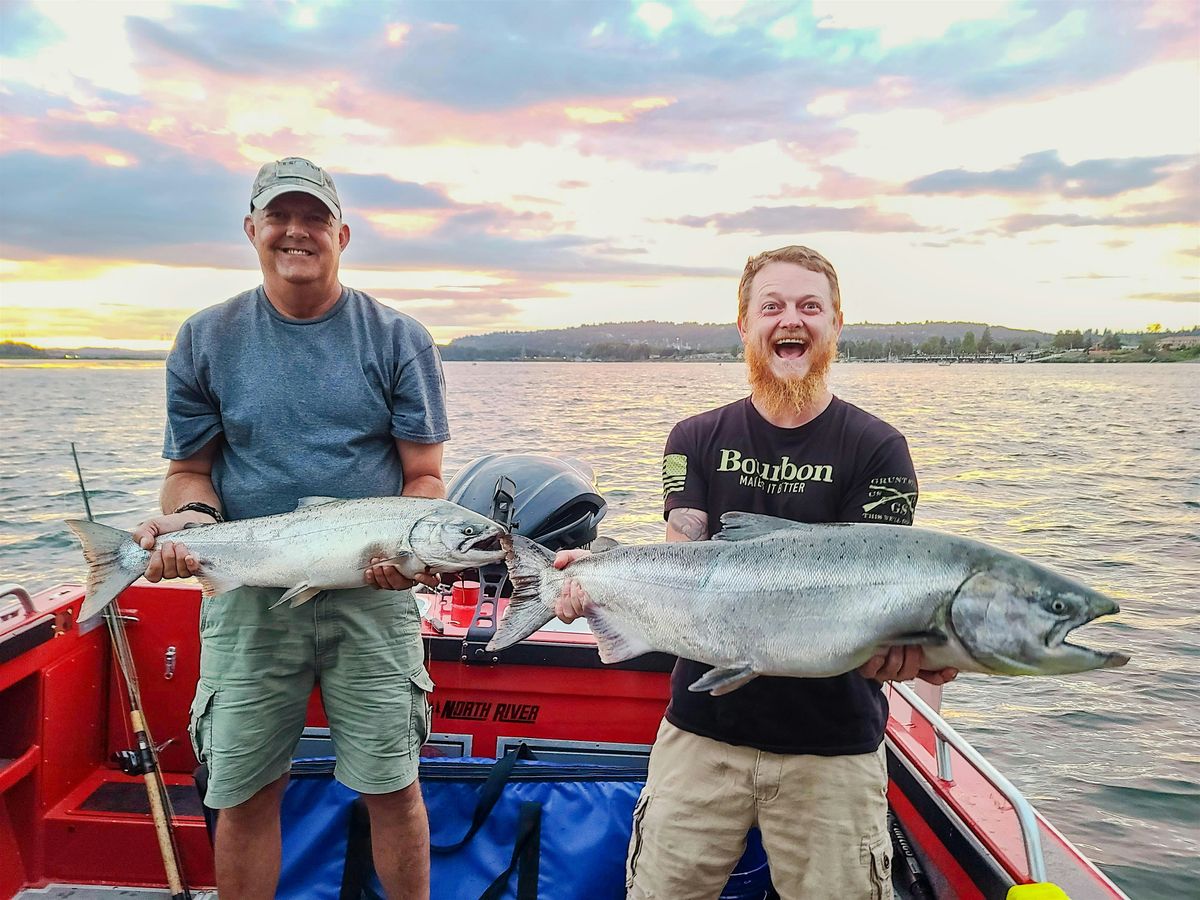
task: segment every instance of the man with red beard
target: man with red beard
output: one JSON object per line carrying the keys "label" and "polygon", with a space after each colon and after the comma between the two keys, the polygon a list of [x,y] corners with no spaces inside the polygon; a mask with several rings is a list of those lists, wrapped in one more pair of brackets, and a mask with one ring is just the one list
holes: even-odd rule
{"label": "man with red beard", "polygon": [[[956,670],[923,671],[920,647],[898,647],[869,661],[859,671],[821,680],[763,676],[722,697],[687,690],[710,666],[680,658],[672,674],[672,697],[651,755],[647,784],[637,804],[627,864],[628,898],[716,898],[743,852],[750,827],[760,828],[775,889],[784,900],[891,897],[891,846],[886,827],[886,767],[882,741],[888,710],[880,683],[917,677],[939,684],[956,677]],[[668,541],[708,540],[726,511],[752,512],[805,522],[876,522],[911,525],[917,496],[916,476],[905,438],[892,426],[832,394],[826,381],[843,323],[837,274],[827,259],[811,249],[791,245],[750,258],[739,285],[738,327],[745,349],[751,396],[679,422],[668,437],[662,466]],[[587,597],[570,581],[557,611],[566,622],[586,612]],[[569,551],[555,560],[560,569],[579,554]]]}

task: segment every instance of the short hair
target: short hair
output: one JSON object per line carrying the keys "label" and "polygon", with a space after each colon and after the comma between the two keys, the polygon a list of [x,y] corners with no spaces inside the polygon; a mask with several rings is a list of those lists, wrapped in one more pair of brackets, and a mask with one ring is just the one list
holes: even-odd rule
{"label": "short hair", "polygon": [[841,300],[837,273],[833,266],[823,255],[807,247],[796,245],[788,246],[763,252],[748,259],[739,284],[738,293],[739,301],[737,322],[744,323],[750,298],[751,285],[758,272],[771,262],[783,262],[795,264],[811,271],[823,274],[827,277],[835,313],[841,315]]}

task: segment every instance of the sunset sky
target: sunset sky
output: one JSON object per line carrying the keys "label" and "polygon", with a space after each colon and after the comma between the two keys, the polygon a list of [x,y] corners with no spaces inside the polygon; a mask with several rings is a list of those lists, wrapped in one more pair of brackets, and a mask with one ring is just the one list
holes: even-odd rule
{"label": "sunset sky", "polygon": [[255,256],[240,227],[258,165],[288,155],[307,156],[330,170],[340,189],[352,235],[341,279],[422,320],[440,342],[462,334],[624,320],[733,321],[737,278],[748,254],[799,242],[820,249],[839,270],[847,322],[963,319],[1037,329],[1183,327],[1200,322],[1200,4],[1192,0],[1149,2],[588,2],[267,2],[196,4],[0,0],[0,337],[44,346],[165,348],[187,315],[260,283]]}

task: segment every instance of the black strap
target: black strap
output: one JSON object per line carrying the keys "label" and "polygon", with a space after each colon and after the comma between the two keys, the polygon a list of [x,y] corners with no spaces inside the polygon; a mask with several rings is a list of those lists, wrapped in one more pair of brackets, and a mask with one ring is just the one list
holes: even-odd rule
{"label": "black strap", "polygon": [[533,755],[526,744],[521,743],[494,764],[480,792],[470,828],[461,840],[449,845],[431,845],[430,850],[434,853],[449,853],[457,851],[467,844],[484,824],[501,795],[518,759],[534,759]]}
{"label": "black strap", "polygon": [[338,900],[383,900],[371,887],[371,876],[374,874],[369,812],[361,796],[356,798],[351,804],[348,825],[346,857],[344,862],[342,882]]}
{"label": "black strap", "polygon": [[201,764],[193,771],[193,778],[201,803],[206,830],[210,845],[215,847],[215,840],[217,816],[217,810],[211,808],[204,804],[208,786],[209,774],[206,765]]}
{"label": "black strap", "polygon": [[500,900],[514,869],[518,871],[516,900],[537,900],[540,850],[540,831],[542,804],[531,801],[524,801],[520,808],[517,836],[509,866],[498,876],[481,896],[479,900]]}

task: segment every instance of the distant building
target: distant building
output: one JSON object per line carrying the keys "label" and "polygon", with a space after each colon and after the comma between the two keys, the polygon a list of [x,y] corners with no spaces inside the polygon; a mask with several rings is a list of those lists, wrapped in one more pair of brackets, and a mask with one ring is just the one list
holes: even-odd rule
{"label": "distant building", "polygon": [[1200,346],[1200,335],[1186,335],[1184,336],[1174,336],[1161,339],[1156,344],[1157,349],[1162,350],[1177,350],[1186,349],[1191,347]]}

